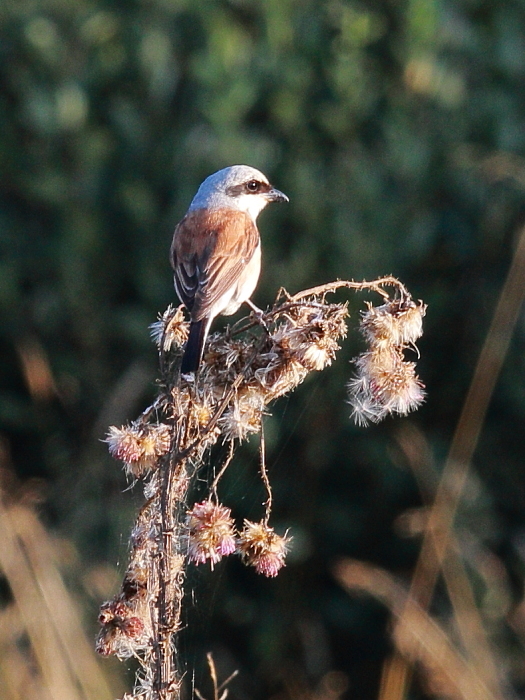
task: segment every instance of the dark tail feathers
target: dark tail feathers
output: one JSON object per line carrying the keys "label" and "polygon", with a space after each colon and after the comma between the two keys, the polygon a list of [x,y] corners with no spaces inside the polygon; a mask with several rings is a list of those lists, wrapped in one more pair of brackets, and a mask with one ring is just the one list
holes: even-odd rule
{"label": "dark tail feathers", "polygon": [[182,360],[181,367],[181,373],[186,374],[192,372],[197,372],[202,358],[205,343],[208,332],[209,324],[209,320],[205,318],[198,321],[191,321],[189,335]]}

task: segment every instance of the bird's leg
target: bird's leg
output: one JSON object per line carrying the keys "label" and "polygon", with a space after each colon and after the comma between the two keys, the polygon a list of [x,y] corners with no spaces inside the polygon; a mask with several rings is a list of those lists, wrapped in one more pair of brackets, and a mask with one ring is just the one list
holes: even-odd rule
{"label": "bird's leg", "polygon": [[269,336],[270,332],[268,325],[264,319],[264,311],[255,305],[249,298],[246,302],[251,309],[257,321],[264,329]]}

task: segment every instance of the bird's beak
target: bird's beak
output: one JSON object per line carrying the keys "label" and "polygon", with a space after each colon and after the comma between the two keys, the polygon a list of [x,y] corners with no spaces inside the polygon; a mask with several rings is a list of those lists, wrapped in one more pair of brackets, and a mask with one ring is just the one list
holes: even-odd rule
{"label": "bird's beak", "polygon": [[269,202],[289,202],[289,198],[282,192],[273,187],[265,194]]}

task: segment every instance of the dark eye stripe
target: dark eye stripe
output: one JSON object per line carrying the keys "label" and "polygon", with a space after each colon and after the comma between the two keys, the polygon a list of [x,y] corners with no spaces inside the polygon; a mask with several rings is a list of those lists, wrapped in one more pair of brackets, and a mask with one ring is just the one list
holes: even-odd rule
{"label": "dark eye stripe", "polygon": [[[264,193],[268,192],[271,188],[270,184],[252,179],[246,182],[236,185],[231,186],[226,189],[226,194],[233,197],[238,196],[242,194],[257,194]],[[250,186],[251,183],[257,183],[257,187],[252,189]]]}

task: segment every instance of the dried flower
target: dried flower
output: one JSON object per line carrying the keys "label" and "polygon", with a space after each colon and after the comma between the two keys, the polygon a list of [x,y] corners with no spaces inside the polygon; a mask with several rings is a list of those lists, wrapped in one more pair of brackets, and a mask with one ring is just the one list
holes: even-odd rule
{"label": "dried flower", "polygon": [[209,559],[212,567],[225,556],[232,554],[235,550],[235,534],[234,523],[231,517],[231,510],[219,504],[214,504],[211,500],[207,500],[197,504],[188,512],[186,521],[189,532],[189,559],[198,564],[204,563]]}
{"label": "dried flower", "polygon": [[155,467],[159,457],[169,450],[171,437],[170,428],[164,424],[150,424],[142,425],[138,423],[119,428],[111,426],[105,441],[109,446],[110,454],[115,458],[123,461],[129,474],[137,479]]}
{"label": "dried flower", "polygon": [[145,647],[148,643],[151,632],[149,621],[149,616],[144,606],[138,607],[127,603],[117,598],[101,605],[98,621],[102,626],[96,644],[96,649],[98,653],[105,656],[114,654],[120,658],[129,658]]}
{"label": "dried flower", "polygon": [[298,358],[302,365],[309,370],[321,371],[328,365],[330,365],[335,356],[335,354],[339,347],[335,340],[329,338],[324,338],[317,342],[306,344],[298,350]]}
{"label": "dried flower", "polygon": [[410,299],[390,300],[381,306],[375,307],[368,303],[368,308],[362,315],[360,329],[369,343],[374,344],[403,346],[413,344],[422,334],[422,320],[426,312],[426,306],[421,301],[417,304]]}
{"label": "dried flower", "polygon": [[183,346],[187,340],[189,332],[189,323],[184,319],[183,305],[181,305],[175,310],[170,304],[163,314],[159,315],[158,320],[150,325],[150,336],[160,350],[167,352],[174,347],[179,348]]}
{"label": "dried flower", "polygon": [[242,441],[250,433],[254,433],[259,431],[261,426],[261,421],[264,405],[264,397],[261,393],[251,392],[248,394],[243,394],[235,398],[231,407],[224,413],[219,422],[222,434],[229,440],[236,439]]}
{"label": "dried flower", "polygon": [[424,399],[424,386],[416,374],[415,363],[406,361],[403,352],[409,346],[415,347],[414,343],[422,335],[422,320],[427,308],[421,301],[417,304],[405,296],[401,299],[390,300],[378,307],[373,307],[370,303],[362,316],[360,330],[369,345],[369,350],[363,353],[354,361],[357,369],[357,375],[348,383],[349,401],[353,407],[353,417],[358,424],[364,425],[371,421],[376,423],[389,414],[396,413],[405,415],[419,406]]}
{"label": "dried flower", "polygon": [[349,400],[353,407],[353,416],[357,423],[364,425],[369,421],[378,422],[388,415],[394,413],[405,415],[414,410],[423,402],[425,396],[424,386],[417,376],[415,370],[415,363],[405,361],[400,347],[392,346],[384,348],[380,345],[357,357],[355,361],[357,369],[357,376],[348,382]]}
{"label": "dried flower", "polygon": [[245,519],[243,530],[238,539],[238,550],[243,560],[246,564],[254,567],[257,572],[269,577],[275,577],[285,564],[285,557],[288,551],[291,538],[277,535],[264,521],[257,523]]}
{"label": "dried flower", "polygon": [[[183,416],[189,419],[189,424],[196,429],[205,427],[211,418],[215,401],[207,388],[198,392],[196,387],[183,387],[185,388],[174,387],[172,391],[172,409],[174,417],[178,417]],[[194,378],[193,374],[187,376]]]}

